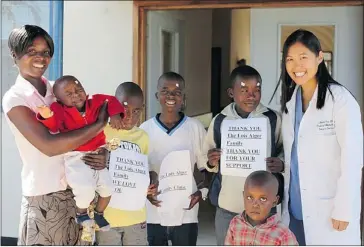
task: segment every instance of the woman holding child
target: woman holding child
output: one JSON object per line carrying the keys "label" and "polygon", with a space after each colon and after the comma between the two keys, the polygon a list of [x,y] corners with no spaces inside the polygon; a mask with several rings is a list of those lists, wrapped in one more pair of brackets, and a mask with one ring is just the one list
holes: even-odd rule
{"label": "woman holding child", "polygon": [[[18,245],[74,245],[81,244],[79,227],[75,221],[76,207],[73,194],[67,185],[64,173],[64,160],[61,154],[71,151],[94,137],[102,131],[107,121],[106,104],[102,108],[95,123],[78,130],[52,135],[45,126],[36,119],[36,115],[40,106],[48,106],[55,101],[50,83],[43,75],[51,61],[54,51],[53,40],[47,32],[38,26],[26,25],[18,29],[14,29],[9,36],[9,47],[11,55],[19,70],[19,74],[14,85],[6,92],[3,98],[3,108],[7,121],[14,136],[23,164],[21,177],[22,181],[22,190],[23,196],[21,210],[21,218]],[[95,154],[88,154],[85,158],[86,163],[95,169],[103,169],[107,159],[105,149],[101,149]]]}
{"label": "woman holding child", "polygon": [[285,191],[282,216],[284,222],[288,224],[296,236],[300,245],[360,245],[360,198],[361,170],[363,162],[363,135],[360,108],[352,94],[343,86],[334,80],[330,75],[325,65],[319,40],[313,33],[301,29],[292,33],[284,43],[281,71],[282,91],[282,130],[285,159]]}

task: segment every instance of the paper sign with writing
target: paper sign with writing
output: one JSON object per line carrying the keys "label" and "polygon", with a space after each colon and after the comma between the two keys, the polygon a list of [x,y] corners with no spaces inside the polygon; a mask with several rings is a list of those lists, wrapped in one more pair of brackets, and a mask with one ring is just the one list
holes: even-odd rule
{"label": "paper sign with writing", "polygon": [[161,205],[158,209],[161,219],[161,225],[166,226],[177,226],[182,224],[183,216],[185,209],[189,207],[190,201],[189,197],[192,193],[192,187],[193,179],[191,166],[190,153],[188,150],[183,151],[175,151],[168,154],[164,159],[160,167],[159,180],[159,185],[158,189],[162,193],[158,196],[158,200],[162,201]]}
{"label": "paper sign with writing", "polygon": [[122,149],[113,150],[110,155],[110,160],[109,171],[114,187],[109,206],[117,209],[134,211],[142,209],[145,205],[146,201],[147,190],[150,182],[148,161],[147,156],[136,152]]}
{"label": "paper sign with writing", "polygon": [[266,170],[266,163],[265,159],[267,156],[267,132],[268,122],[266,118],[246,118],[248,119],[226,120],[223,121],[221,129],[221,146],[222,150],[221,161],[221,171],[222,175],[246,177],[254,171],[261,170]]}

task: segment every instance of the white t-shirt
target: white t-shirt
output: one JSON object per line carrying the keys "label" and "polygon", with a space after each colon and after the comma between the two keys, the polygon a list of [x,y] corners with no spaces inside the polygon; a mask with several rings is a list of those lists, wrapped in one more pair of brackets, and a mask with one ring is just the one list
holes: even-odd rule
{"label": "white t-shirt", "polygon": [[[159,121],[159,113],[157,116],[150,119],[142,124],[140,127],[148,133],[150,142],[149,149],[149,153],[148,157],[151,171],[154,171],[159,174],[161,163],[168,153],[175,151],[189,150],[191,155],[191,171],[194,172],[194,165],[196,162],[199,169],[204,168],[203,164],[206,160],[201,154],[202,147],[206,133],[206,132],[203,126],[199,121],[183,115],[180,121],[170,130]],[[160,224],[161,221],[158,212],[157,207],[154,206],[147,200],[147,223],[156,224]],[[198,223],[198,213],[199,205],[197,204],[190,210],[186,210],[182,224],[191,223]],[[193,181],[193,192],[197,191],[196,181]]]}
{"label": "white t-shirt", "polygon": [[64,168],[64,161],[62,155],[51,157],[49,157],[41,152],[28,141],[24,137],[8,118],[7,114],[13,107],[22,106],[29,107],[36,115],[37,111],[37,106],[45,105],[49,106],[55,100],[50,83],[44,77],[43,79],[47,86],[47,91],[45,97],[41,96],[33,85],[22,77],[21,75],[18,75],[16,82],[4,95],[2,103],[4,113],[7,121],[14,136],[23,165],[21,174],[22,184],[22,192],[24,196],[33,196],[44,195],[53,192],[67,189],[67,183],[65,179]]}

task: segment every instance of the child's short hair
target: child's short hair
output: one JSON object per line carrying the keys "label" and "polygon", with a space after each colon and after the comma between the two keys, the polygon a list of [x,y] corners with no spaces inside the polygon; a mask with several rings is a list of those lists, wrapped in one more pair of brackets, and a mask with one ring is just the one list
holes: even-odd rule
{"label": "child's short hair", "polygon": [[262,79],[258,71],[252,67],[248,65],[242,65],[237,67],[231,72],[230,77],[231,88],[232,86],[233,88],[236,81],[237,78],[246,79],[255,79],[258,81],[256,82],[262,83]]}
{"label": "child's short hair", "polygon": [[256,186],[260,186],[262,187],[268,185],[270,186],[273,192],[276,196],[278,193],[279,183],[276,177],[271,173],[267,171],[261,170],[253,172],[247,177],[247,178],[245,182],[245,186],[249,184],[253,184]]}
{"label": "child's short hair", "polygon": [[179,83],[180,84],[180,88],[184,89],[185,87],[185,81],[183,77],[179,74],[175,72],[169,71],[171,72],[166,72],[161,75],[158,80],[158,89],[160,88],[161,84],[162,81],[166,80],[175,81]]}
{"label": "child's short hair", "polygon": [[129,82],[124,82],[119,85],[116,90],[115,95],[116,98],[119,98],[123,96],[134,97],[139,97],[143,99],[144,97],[142,89],[141,90],[140,86],[133,82],[127,81]]}
{"label": "child's short hair", "polygon": [[64,75],[59,78],[57,79],[56,80],[53,85],[53,90],[54,94],[56,94],[57,97],[57,93],[56,93],[59,87],[60,86],[66,82],[69,81],[73,81],[79,83],[79,81],[75,76],[69,75]]}
{"label": "child's short hair", "polygon": [[69,75],[64,75],[62,76],[57,79],[56,80],[54,83],[54,85],[58,84],[65,81],[78,81],[78,80],[75,76]]}
{"label": "child's short hair", "polygon": [[13,29],[10,34],[8,40],[8,46],[11,52],[18,57],[22,57],[27,51],[28,47],[30,47],[35,39],[38,37],[43,37],[49,47],[50,51],[50,57],[52,57],[54,53],[54,45],[53,41],[51,37],[45,30],[38,26],[34,25],[25,25],[20,28]]}

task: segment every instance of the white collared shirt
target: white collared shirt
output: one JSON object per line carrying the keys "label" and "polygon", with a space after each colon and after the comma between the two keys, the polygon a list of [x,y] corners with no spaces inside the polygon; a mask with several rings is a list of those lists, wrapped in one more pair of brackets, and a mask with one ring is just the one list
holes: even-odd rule
{"label": "white collared shirt", "polygon": [[[163,159],[171,152],[181,150],[189,150],[191,155],[191,170],[193,173],[196,162],[198,169],[203,168],[203,163],[205,160],[201,155],[201,151],[206,132],[202,124],[198,120],[185,116],[183,116],[179,122],[173,128],[168,130],[158,118],[154,117],[143,123],[140,128],[145,130],[148,134],[151,145],[149,145],[149,150],[148,159],[151,171],[155,171],[158,175]],[[147,201],[147,223],[156,224],[161,224],[161,219],[159,214],[157,208]],[[183,217],[182,223],[185,224],[198,222],[198,218],[199,204],[197,204],[190,210],[186,210]],[[193,179],[192,188],[193,192],[197,191],[196,181]],[[206,192],[204,192],[204,196],[206,196]]]}
{"label": "white collared shirt", "polygon": [[[4,113],[7,121],[14,136],[23,165],[21,174],[22,184],[22,192],[24,196],[38,196],[66,189],[67,185],[64,173],[64,163],[62,155],[51,157],[49,157],[41,152],[35,147],[25,138],[8,118],[7,113],[13,108],[19,106],[24,106],[29,108],[35,113],[37,113],[37,107],[43,105],[49,105],[56,100],[52,92],[52,87],[47,79],[43,78],[44,82],[46,83],[47,89],[45,97],[41,96],[33,85],[22,77],[21,75],[18,75],[16,82],[4,95],[2,103]],[[6,146],[6,142],[2,144]]]}

